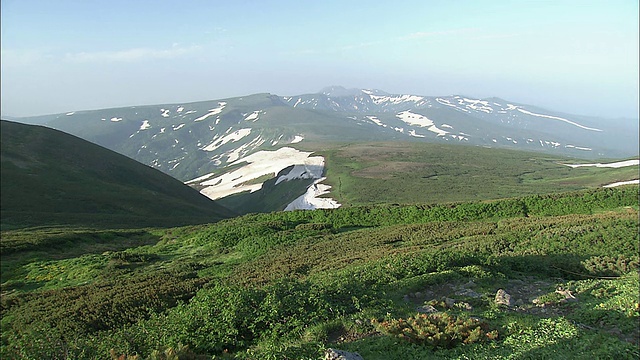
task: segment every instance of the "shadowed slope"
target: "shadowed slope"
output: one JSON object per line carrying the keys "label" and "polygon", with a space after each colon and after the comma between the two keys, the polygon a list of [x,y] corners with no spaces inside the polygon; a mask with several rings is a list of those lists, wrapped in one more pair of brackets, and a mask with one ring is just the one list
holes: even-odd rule
{"label": "shadowed slope", "polygon": [[124,156],[65,133],[48,128],[1,121],[1,154],[2,190],[1,207],[3,228],[42,225],[69,225],[122,227],[171,226],[193,223],[213,222],[233,215],[230,211],[215,203],[173,178]]}

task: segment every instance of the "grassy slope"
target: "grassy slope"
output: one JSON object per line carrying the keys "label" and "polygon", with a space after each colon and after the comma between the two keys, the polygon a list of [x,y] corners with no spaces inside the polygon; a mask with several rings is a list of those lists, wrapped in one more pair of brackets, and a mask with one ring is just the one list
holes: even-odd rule
{"label": "grassy slope", "polygon": [[347,205],[359,205],[375,203],[432,203],[496,199],[507,197],[560,192],[598,187],[611,182],[638,179],[638,167],[630,167],[618,169],[585,167],[573,169],[560,164],[583,162],[579,160],[552,156],[546,154],[486,148],[474,146],[446,145],[415,143],[372,143],[368,144],[354,144],[319,152],[326,157],[327,170],[325,183],[333,186],[330,196]]}
{"label": "grassy slope", "polygon": [[112,227],[173,226],[192,223],[212,222],[232,215],[229,211],[172,178],[126,157],[62,132],[42,127],[2,121],[1,157],[2,175],[2,228],[47,225],[70,225]]}
{"label": "grassy slope", "polygon": [[[324,183],[332,186],[330,194],[326,195],[335,199],[344,206],[393,203],[406,204],[498,199],[508,197],[562,192],[601,187],[606,184],[639,178],[638,167],[634,166],[617,169],[588,167],[574,168],[563,165],[584,162],[584,160],[552,156],[548,154],[460,145],[428,144],[417,142],[385,142],[342,144],[310,141],[297,144],[298,148],[324,156],[326,166]],[[222,199],[220,203],[239,213],[265,212],[282,210],[296,195],[305,192],[302,187],[289,189],[265,184],[264,189],[251,194],[239,194]]]}
{"label": "grassy slope", "polygon": [[[169,345],[184,355],[190,351],[211,355],[229,352],[231,358],[290,359],[322,357],[322,349],[331,346],[359,352],[367,359],[475,358],[637,358],[638,288],[638,186],[622,188],[495,201],[437,205],[352,207],[329,211],[304,211],[249,215],[215,224],[139,232],[99,232],[53,233],[49,230],[3,232],[3,239],[10,239],[2,253],[2,356],[11,357],[51,358],[66,353],[74,357],[103,357],[113,348],[114,354],[137,353],[146,356]],[[458,346],[448,349],[410,343],[391,334],[378,324],[415,315],[417,306],[429,301],[439,310],[455,316],[479,318],[500,335],[496,340]],[[507,289],[522,305],[509,309],[495,305],[492,298],[498,288]],[[571,290],[579,301],[565,303],[553,292],[558,284]],[[95,249],[59,246],[48,252],[48,244],[65,244],[105,244]],[[446,296],[463,305],[448,307],[441,300]],[[479,297],[464,296],[463,289],[472,289]],[[540,298],[546,307],[533,305],[532,298]],[[465,311],[465,302],[473,308]]]}

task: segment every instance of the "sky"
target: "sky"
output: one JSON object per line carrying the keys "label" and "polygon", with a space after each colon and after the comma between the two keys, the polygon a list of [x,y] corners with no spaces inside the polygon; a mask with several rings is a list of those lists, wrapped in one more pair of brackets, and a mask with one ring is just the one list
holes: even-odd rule
{"label": "sky", "polygon": [[0,104],[2,116],[27,116],[114,107],[213,100],[265,92],[284,96],[314,93],[327,86],[340,85],[349,88],[380,89],[390,93],[433,96],[460,95],[479,98],[492,96],[567,113],[595,116],[638,118],[639,43],[638,0],[535,0],[402,0],[392,1],[328,0],[324,1],[216,0],[202,1],[134,0],[1,0]]}

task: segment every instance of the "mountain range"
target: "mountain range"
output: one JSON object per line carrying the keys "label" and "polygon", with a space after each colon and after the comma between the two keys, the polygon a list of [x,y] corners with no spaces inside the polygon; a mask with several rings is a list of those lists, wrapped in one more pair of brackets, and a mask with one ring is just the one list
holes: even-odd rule
{"label": "mountain range", "polygon": [[[266,208],[274,211],[294,202],[301,208],[308,208],[312,202],[328,202],[319,197],[329,189],[322,183],[325,172],[324,158],[313,153],[329,148],[331,144],[408,141],[447,145],[452,144],[480,147],[535,151],[550,155],[587,159],[632,157],[638,154],[638,120],[606,119],[561,113],[497,98],[477,99],[460,95],[440,96],[423,96],[407,94],[390,94],[380,90],[346,88],[335,86],[323,89],[319,93],[294,96],[280,96],[266,93],[226,99],[176,104],[151,105],[84,111],[16,119],[21,122],[40,124],[67,132],[115,151],[162,171],[196,188],[211,199],[234,198],[227,206],[240,202],[248,204],[257,202],[255,193],[284,182],[295,185],[270,195],[279,198],[277,206]],[[242,200],[235,194],[252,195]],[[274,200],[262,197],[258,201],[267,202]],[[324,205],[337,207],[337,202]]]}

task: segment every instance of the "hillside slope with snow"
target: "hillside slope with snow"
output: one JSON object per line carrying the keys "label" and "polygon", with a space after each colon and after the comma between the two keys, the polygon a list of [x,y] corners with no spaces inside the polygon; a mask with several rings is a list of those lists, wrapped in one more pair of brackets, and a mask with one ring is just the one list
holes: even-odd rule
{"label": "hillside slope with snow", "polygon": [[[351,89],[332,87],[315,94],[284,96],[265,94],[190,103],[153,105],[86,111],[72,111],[61,114],[19,119],[23,122],[40,123],[73,134],[118,152],[164,172],[198,189],[204,194],[214,199],[240,193],[257,191],[260,185],[292,166],[292,174],[300,172],[300,167],[318,156],[308,155],[303,162],[295,155],[280,157],[285,150],[322,149],[324,144],[341,142],[412,141],[446,144],[459,144],[534,151],[557,155],[589,159],[630,157],[638,154],[638,122],[595,118],[560,113],[497,98],[479,99],[456,95],[431,97],[408,94],[389,94],[381,90]],[[305,189],[322,192],[320,184],[311,184],[323,176],[323,171],[319,165],[313,176],[298,176],[299,180],[312,180]],[[248,172],[255,172],[256,177],[247,180]],[[305,196],[304,190],[295,196]]]}

